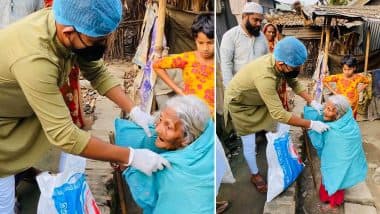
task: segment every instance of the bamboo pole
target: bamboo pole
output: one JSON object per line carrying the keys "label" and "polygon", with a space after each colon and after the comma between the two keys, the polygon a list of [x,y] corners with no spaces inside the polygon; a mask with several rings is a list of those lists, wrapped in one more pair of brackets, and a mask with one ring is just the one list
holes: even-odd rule
{"label": "bamboo pole", "polygon": [[327,18],[327,23],[325,31],[326,37],[325,42],[324,61],[324,65],[323,67],[325,68],[323,72],[325,74],[327,74],[328,58],[329,49],[331,26],[330,27],[331,22],[331,18]]}
{"label": "bamboo pole", "polygon": [[[164,49],[163,45],[164,35],[165,22],[166,10],[167,0],[159,0],[158,14],[157,21],[157,28],[155,44],[153,57],[152,61],[154,61],[162,57]],[[152,90],[152,95],[150,96],[150,100],[148,105],[146,106],[150,106],[147,110],[148,113],[156,109],[153,109],[154,105],[154,97],[153,92]],[[157,76],[156,72],[152,72],[151,77],[152,88],[154,88],[155,83],[156,85]]]}
{"label": "bamboo pole", "polygon": [[159,58],[162,56],[163,48],[164,50],[163,44],[164,32],[165,22],[166,4],[167,1],[165,0],[159,0],[159,5],[157,23],[157,31],[154,51],[155,49],[155,55],[153,55],[157,58]]}
{"label": "bamboo pole", "polygon": [[320,52],[323,48],[323,43],[324,35],[326,27],[326,18],[324,18],[324,24],[322,28],[320,41],[319,50]]}
{"label": "bamboo pole", "polygon": [[370,29],[368,29],[366,37],[366,43],[365,58],[364,71],[364,73],[367,77],[368,71],[368,62],[370,49],[370,45],[371,33]]}
{"label": "bamboo pole", "polygon": [[323,48],[323,44],[324,34],[325,28],[324,26],[321,32],[321,35],[319,47],[319,51],[321,51]]}

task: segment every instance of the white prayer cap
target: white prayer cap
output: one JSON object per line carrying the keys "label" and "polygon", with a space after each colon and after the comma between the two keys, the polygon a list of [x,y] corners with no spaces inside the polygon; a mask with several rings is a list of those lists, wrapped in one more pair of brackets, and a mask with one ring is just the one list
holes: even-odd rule
{"label": "white prayer cap", "polygon": [[261,5],[254,2],[248,2],[244,5],[242,13],[244,14],[245,13],[254,13],[263,14],[263,9]]}

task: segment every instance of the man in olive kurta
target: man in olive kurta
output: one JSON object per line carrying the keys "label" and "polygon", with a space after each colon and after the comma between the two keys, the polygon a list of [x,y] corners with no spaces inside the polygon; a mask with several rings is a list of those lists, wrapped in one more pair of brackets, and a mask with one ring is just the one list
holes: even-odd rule
{"label": "man in olive kurta", "polygon": [[[307,57],[307,51],[305,46],[298,40],[293,37],[289,37],[280,41],[275,48],[274,54],[265,55],[244,66],[232,79],[226,89],[224,103],[224,113],[230,117],[238,135],[241,136],[242,142],[250,145],[255,144],[255,133],[262,130],[271,131],[275,131],[278,122],[313,129],[319,132],[325,131],[328,127],[323,123],[315,121],[310,122],[294,115],[284,109],[277,91],[281,79],[285,78],[289,86],[293,89],[295,93],[304,98],[313,107],[319,110],[323,107],[311,99],[302,85],[295,78],[298,74],[299,68],[305,61]],[[255,155],[248,157],[244,154],[252,174],[251,181],[257,187],[260,192],[266,192],[266,183],[260,175],[257,167]],[[227,116],[224,123],[229,121]]]}
{"label": "man in olive kurta", "polygon": [[[123,164],[131,165],[149,175],[154,171],[169,165],[167,161],[158,155],[150,151],[117,147],[92,136],[88,132],[81,130],[72,122],[70,114],[59,89],[66,81],[74,63],[78,64],[84,77],[89,80],[94,88],[102,95],[106,96],[120,106],[124,111],[130,112],[131,119],[148,131],[148,125],[152,120],[151,116],[141,111],[124,93],[118,81],[108,73],[103,61],[101,60],[109,34],[115,30],[121,20],[122,8],[120,0],[55,0],[52,9],[44,9],[32,14],[0,31],[0,178],[0,187],[5,178],[14,179],[13,175],[32,166],[44,155],[50,146],[54,146],[68,153],[79,155],[93,159],[117,162]],[[9,191],[14,191],[14,187],[8,186]],[[1,202],[6,203],[0,195]],[[15,202],[9,198],[9,203]]]}

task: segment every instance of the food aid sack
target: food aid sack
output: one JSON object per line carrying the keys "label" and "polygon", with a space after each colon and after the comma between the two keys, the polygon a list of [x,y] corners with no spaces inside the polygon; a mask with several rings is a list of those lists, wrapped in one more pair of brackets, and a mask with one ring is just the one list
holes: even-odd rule
{"label": "food aid sack", "polygon": [[290,186],[297,178],[304,168],[304,165],[293,144],[291,139],[290,132],[290,126],[285,124],[279,124],[275,133],[269,131],[266,135],[267,139],[267,144],[266,153],[268,164],[268,183],[267,202],[269,202]]}
{"label": "food aid sack", "polygon": [[51,174],[48,172],[44,172],[37,176],[37,181],[41,194],[38,204],[37,213],[40,214],[99,214],[101,213],[98,207],[87,183],[84,171],[85,171],[86,159],[81,157],[69,154],[66,154],[65,161],[65,168],[63,172],[55,174]]}
{"label": "food aid sack", "polygon": [[216,196],[218,192],[221,184],[222,183],[235,183],[235,179],[231,170],[229,162],[225,154],[225,152],[221,143],[218,137],[215,138],[216,147],[215,156],[216,154],[215,168],[216,168],[215,172],[216,178],[216,186],[215,191],[216,189]]}

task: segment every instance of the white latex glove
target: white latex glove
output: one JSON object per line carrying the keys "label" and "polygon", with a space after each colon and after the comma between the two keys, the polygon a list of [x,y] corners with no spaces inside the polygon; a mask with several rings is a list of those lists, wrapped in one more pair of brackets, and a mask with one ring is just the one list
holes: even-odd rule
{"label": "white latex glove", "polygon": [[323,105],[314,100],[313,100],[310,104],[311,107],[318,111],[318,112],[320,115],[323,109]]}
{"label": "white latex glove", "polygon": [[330,127],[326,124],[320,121],[311,121],[310,128],[308,129],[311,129],[321,134],[323,132],[328,130],[329,128]]}
{"label": "white latex glove", "polygon": [[154,118],[150,115],[148,113],[144,112],[138,106],[134,106],[130,112],[130,118],[137,124],[143,128],[148,137],[151,137],[152,135],[149,129],[149,124],[153,124],[154,122]]}
{"label": "white latex glove", "polygon": [[155,172],[159,170],[162,170],[164,167],[171,168],[171,166],[169,162],[158,154],[147,149],[135,149],[129,148],[130,150],[129,161],[128,166],[131,166],[141,171],[147,175],[150,176],[152,175],[152,172]]}

